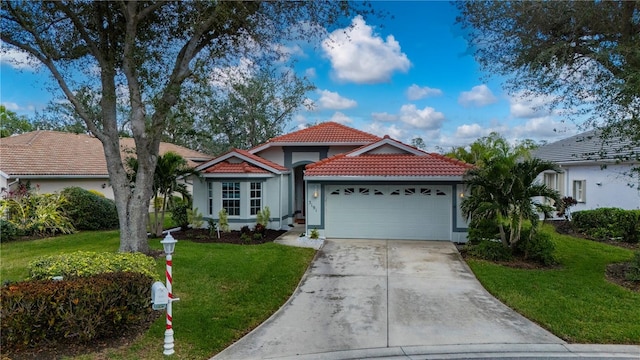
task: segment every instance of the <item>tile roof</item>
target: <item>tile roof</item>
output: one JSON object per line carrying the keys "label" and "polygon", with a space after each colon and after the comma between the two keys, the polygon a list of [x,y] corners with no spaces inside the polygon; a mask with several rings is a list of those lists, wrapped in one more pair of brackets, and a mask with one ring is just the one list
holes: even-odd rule
{"label": "tile roof", "polygon": [[[0,139],[0,170],[12,176],[20,175],[83,176],[108,176],[105,157],[102,143],[96,138],[86,134],[79,134],[51,131],[35,131]],[[191,160],[203,161],[212,157],[183,147],[168,143],[160,143],[160,153],[163,154],[169,151],[173,151],[186,158],[192,167],[197,163]],[[128,156],[124,149],[134,149],[134,141],[130,138],[120,138],[123,156]]]}
{"label": "tile roof", "polygon": [[598,130],[591,130],[556,142],[544,145],[532,151],[532,156],[548,161],[560,163],[583,161],[593,161],[605,159],[613,159],[633,157],[640,155],[640,146],[634,145],[629,139],[625,139],[615,136],[605,141],[601,138]]}
{"label": "tile roof", "polygon": [[205,173],[228,174],[247,174],[252,173],[257,174],[268,174],[268,171],[258,167],[250,164],[246,162],[238,163],[231,163],[227,161],[223,161],[216,164],[210,167],[203,171]]}
{"label": "tile roof", "polygon": [[267,143],[261,145],[253,149],[261,149],[268,145],[287,143],[316,143],[339,144],[368,144],[380,140],[380,137],[356,129],[334,122],[325,122],[287,134],[270,139]]}
{"label": "tile roof", "polygon": [[405,177],[462,176],[472,165],[434,153],[426,153],[422,156],[411,154],[366,154],[350,157],[345,154],[338,155],[306,166],[305,177],[324,176],[369,176],[392,177]]}
{"label": "tile roof", "polygon": [[[201,172],[206,173],[269,173],[274,170],[282,172],[287,172],[290,170],[285,167],[241,149],[233,149],[228,152],[215,158],[208,162],[201,164],[198,168]],[[239,162],[228,162],[229,158],[236,158],[242,160]]]}

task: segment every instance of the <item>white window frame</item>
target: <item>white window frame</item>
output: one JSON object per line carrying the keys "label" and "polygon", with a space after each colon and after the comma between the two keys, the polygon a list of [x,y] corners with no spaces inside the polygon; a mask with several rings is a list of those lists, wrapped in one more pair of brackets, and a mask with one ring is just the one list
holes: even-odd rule
{"label": "white window frame", "polygon": [[[221,184],[221,209],[226,209],[227,213],[229,217],[239,217],[242,212],[242,182],[236,181],[222,181]],[[237,202],[237,206],[230,206],[228,202]],[[229,211],[232,209],[237,209],[237,215],[235,211]],[[232,186],[230,189],[227,184],[231,184]],[[225,202],[227,202],[227,206],[225,206]],[[227,187],[225,190],[225,185]]]}
{"label": "white window frame", "polygon": [[[262,203],[263,183],[261,182],[249,182],[249,215],[254,218],[260,210],[261,211],[262,207]],[[257,201],[257,206],[256,204]]]}
{"label": "white window frame", "polygon": [[573,196],[574,199],[579,203],[586,203],[586,180],[574,180],[572,184]]}

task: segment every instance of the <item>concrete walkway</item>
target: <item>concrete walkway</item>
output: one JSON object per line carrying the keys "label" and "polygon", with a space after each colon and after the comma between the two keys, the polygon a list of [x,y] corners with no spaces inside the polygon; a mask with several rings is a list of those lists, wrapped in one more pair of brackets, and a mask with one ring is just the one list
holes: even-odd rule
{"label": "concrete walkway", "polygon": [[446,242],[363,240],[330,240],[325,243],[292,298],[273,317],[212,359],[347,359],[366,358],[411,359],[495,358],[550,358],[559,357],[640,359],[640,347],[626,346],[570,345],[505,306],[485,291],[461,258],[453,244]]}

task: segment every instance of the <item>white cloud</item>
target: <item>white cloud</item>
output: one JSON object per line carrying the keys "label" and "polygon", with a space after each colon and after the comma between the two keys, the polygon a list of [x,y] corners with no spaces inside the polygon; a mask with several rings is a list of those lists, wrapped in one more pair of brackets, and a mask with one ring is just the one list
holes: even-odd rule
{"label": "white cloud", "polygon": [[353,19],[350,27],[333,31],[328,38],[321,43],[325,54],[331,61],[335,77],[339,80],[343,81],[368,84],[384,82],[389,80],[395,71],[408,72],[411,63],[401,49],[399,44],[391,34],[385,39],[374,33],[372,27],[366,24],[362,16],[358,15]]}
{"label": "white cloud", "polygon": [[386,112],[381,112],[383,113],[372,113],[371,116],[372,117],[374,121],[389,122],[398,120],[398,116],[393,114],[390,114]]}
{"label": "white cloud", "polygon": [[313,79],[317,77],[316,69],[312,67],[305,70],[305,76],[310,79]]}
{"label": "white cloud", "polygon": [[[513,127],[511,135],[518,139],[533,139],[535,140],[540,139],[561,138],[571,136],[576,130],[573,123],[566,123],[556,120],[551,117],[546,116],[544,117],[534,118],[530,119],[525,123],[521,125]],[[567,135],[568,131],[571,135]]]}
{"label": "white cloud", "polygon": [[8,47],[6,43],[0,41],[0,63],[8,65],[16,69],[21,70],[25,70],[34,71],[38,69],[41,65],[39,61],[29,54],[25,52],[12,47]]}
{"label": "white cloud", "polygon": [[419,109],[413,104],[402,105],[400,112],[400,120],[405,123],[415,128],[425,129],[430,130],[439,129],[445,119],[444,114],[435,110],[434,108],[426,107],[423,109]]}
{"label": "white cloud", "polygon": [[229,83],[238,81],[249,76],[253,73],[254,63],[251,59],[245,58],[241,58],[238,64],[234,66],[220,67],[214,68],[210,76],[210,84],[215,87],[222,88],[228,88]]}
{"label": "white cloud", "polygon": [[458,101],[459,103],[466,107],[471,106],[475,106],[479,107],[488,105],[497,102],[498,99],[494,96],[490,89],[484,84],[475,86],[469,91],[465,91],[460,94]]}
{"label": "white cloud", "polygon": [[3,102],[1,103],[6,109],[7,110],[15,112],[21,110],[20,106],[16,103],[14,102]]}
{"label": "white cloud", "polygon": [[392,138],[397,139],[403,138],[408,134],[405,130],[398,127],[394,124],[389,126],[384,126],[377,122],[372,122],[362,130],[381,137],[388,135]]}
{"label": "white cloud", "polygon": [[554,100],[552,96],[541,94],[537,95],[520,93],[509,98],[510,108],[510,116],[517,118],[532,118],[546,116],[552,113],[549,106]]}
{"label": "white cloud", "polygon": [[317,102],[320,108],[322,109],[339,110],[352,108],[357,106],[357,101],[340,96],[337,92],[333,92],[326,90],[318,90],[317,92],[321,95]]}
{"label": "white cloud", "polygon": [[288,61],[293,55],[300,56],[304,56],[305,54],[302,48],[298,44],[294,44],[290,46],[286,46],[281,44],[273,45],[274,50],[279,56],[277,61],[282,63]]}
{"label": "white cloud", "polygon": [[336,122],[342,124],[347,125],[353,122],[353,120],[341,112],[335,112],[334,115],[328,120],[331,121]]}
{"label": "white cloud", "polygon": [[474,140],[481,137],[488,135],[491,131],[491,130],[476,123],[472,124],[464,124],[458,127],[455,132],[455,137],[463,139],[472,139]]}
{"label": "white cloud", "polygon": [[418,100],[430,96],[437,96],[442,95],[442,90],[433,88],[426,87],[421,87],[415,84],[413,84],[407,89],[406,94],[408,99],[413,101],[414,100]]}

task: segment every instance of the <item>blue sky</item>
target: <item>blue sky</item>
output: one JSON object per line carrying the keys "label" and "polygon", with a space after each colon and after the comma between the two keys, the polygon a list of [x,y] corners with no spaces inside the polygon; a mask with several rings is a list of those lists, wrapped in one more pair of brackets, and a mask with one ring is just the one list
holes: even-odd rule
{"label": "blue sky", "polygon": [[[430,151],[468,144],[480,137],[496,131],[512,141],[523,139],[554,141],[577,133],[572,122],[563,122],[551,112],[538,107],[548,102],[549,97],[543,94],[525,99],[504,92],[500,77],[491,77],[487,80],[467,48],[467,44],[455,22],[457,11],[449,2],[373,2],[374,8],[387,11],[389,15],[381,19],[374,16],[366,19],[358,16],[351,19],[353,27],[319,33],[317,44],[290,45],[290,53],[297,73],[308,76],[318,89],[307,96],[316,104],[312,111],[302,109],[296,114],[288,129],[294,129],[304,124],[331,120],[382,136],[387,135],[409,143],[413,137],[422,137]],[[46,87],[51,84],[43,68],[39,73],[28,66],[17,67],[10,59],[22,56],[14,52],[2,54],[0,80],[0,102],[9,109],[20,114],[29,115],[44,107],[54,96]]]}

